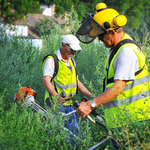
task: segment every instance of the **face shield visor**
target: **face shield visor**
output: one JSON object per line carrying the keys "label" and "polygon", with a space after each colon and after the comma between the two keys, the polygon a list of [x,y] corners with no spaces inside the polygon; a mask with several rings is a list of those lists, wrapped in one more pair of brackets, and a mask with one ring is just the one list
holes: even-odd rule
{"label": "face shield visor", "polygon": [[107,33],[107,30],[97,23],[93,18],[94,14],[90,13],[87,18],[82,24],[78,30],[76,34],[76,37],[83,43],[87,44],[92,42],[99,34],[103,33]]}

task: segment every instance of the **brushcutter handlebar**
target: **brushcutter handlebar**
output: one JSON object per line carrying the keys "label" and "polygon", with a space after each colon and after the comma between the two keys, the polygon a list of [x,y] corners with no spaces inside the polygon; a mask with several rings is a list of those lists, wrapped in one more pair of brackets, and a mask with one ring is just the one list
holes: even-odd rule
{"label": "brushcutter handlebar", "polygon": [[[104,121],[100,118],[100,117],[99,113],[95,110],[93,110],[92,109],[91,114],[98,118],[99,121],[102,122]],[[77,108],[78,108],[80,104],[78,104],[80,103],[76,100],[73,105]],[[82,98],[81,102],[85,102],[89,100],[85,97],[83,98]],[[87,117],[89,118],[88,115]]]}
{"label": "brushcutter handlebar", "polygon": [[[96,123],[96,121],[92,119],[89,115],[85,116],[94,124]],[[73,105],[74,106],[77,108],[78,108],[80,104],[78,104],[80,103],[76,100]]]}
{"label": "brushcutter handlebar", "polygon": [[[103,127],[104,128],[106,132],[106,137],[108,134],[108,130],[105,124],[104,123],[103,119],[101,118],[99,114],[96,110],[92,110],[91,113],[91,114],[95,116],[99,121],[96,121],[90,117],[90,115],[85,116],[91,121],[91,122],[95,124],[96,123]],[[78,108],[80,104],[78,104],[80,103],[76,100],[73,105],[74,106],[77,108]],[[88,99],[84,97],[81,101],[81,102],[85,102],[89,100]]]}
{"label": "brushcutter handlebar", "polygon": [[[93,115],[96,117],[99,116],[98,112],[96,110],[92,110],[91,113]],[[85,97],[83,97],[81,101],[82,102],[87,102],[89,100]]]}

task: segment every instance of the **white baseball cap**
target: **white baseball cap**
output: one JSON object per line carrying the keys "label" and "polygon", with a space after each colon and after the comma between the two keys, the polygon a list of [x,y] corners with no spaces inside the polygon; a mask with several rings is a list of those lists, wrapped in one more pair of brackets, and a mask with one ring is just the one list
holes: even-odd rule
{"label": "white baseball cap", "polygon": [[79,44],[79,41],[76,36],[70,34],[68,35],[64,35],[63,38],[62,43],[69,44],[72,49],[76,51],[81,50],[82,50],[82,49]]}

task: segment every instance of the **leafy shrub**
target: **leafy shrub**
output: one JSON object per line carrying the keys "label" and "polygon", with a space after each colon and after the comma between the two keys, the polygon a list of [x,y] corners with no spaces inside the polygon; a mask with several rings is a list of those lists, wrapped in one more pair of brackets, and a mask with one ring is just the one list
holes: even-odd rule
{"label": "leafy shrub", "polygon": [[89,126],[89,122],[82,122],[79,119],[79,123],[81,127],[81,132],[79,136],[79,140],[75,137],[73,137],[72,136],[68,131],[64,130],[63,125],[64,121],[68,118],[64,118],[61,114],[60,116],[58,112],[58,107],[61,107],[60,106],[57,102],[54,106],[53,109],[47,109],[47,110],[50,115],[50,120],[48,119],[44,119],[42,115],[31,110],[31,108],[25,108],[20,107],[13,103],[9,109],[10,110],[4,110],[3,107],[4,99],[4,95],[0,95],[0,145],[0,149],[20,149],[24,150],[29,149],[29,150],[38,149],[66,149],[70,148],[72,150],[76,148],[76,145],[73,146],[69,144],[72,143],[72,139],[76,142],[80,149],[86,149],[90,147],[91,145],[90,131],[88,127]]}
{"label": "leafy shrub", "polygon": [[[20,85],[25,86],[29,86],[34,87],[34,90],[38,91],[39,94],[41,91],[42,84],[41,79],[42,81],[41,67],[41,63],[38,56],[39,54],[39,50],[38,50],[34,47],[31,45],[33,44],[28,41],[22,40],[18,38],[14,37],[9,37],[5,36],[1,38],[0,52],[1,62],[0,77],[1,75],[0,82],[1,82],[0,93],[6,88],[9,92],[5,96],[6,101],[5,102],[6,108],[9,108],[9,106],[12,102],[12,98],[13,98],[20,87]],[[43,94],[41,97],[43,98]]]}

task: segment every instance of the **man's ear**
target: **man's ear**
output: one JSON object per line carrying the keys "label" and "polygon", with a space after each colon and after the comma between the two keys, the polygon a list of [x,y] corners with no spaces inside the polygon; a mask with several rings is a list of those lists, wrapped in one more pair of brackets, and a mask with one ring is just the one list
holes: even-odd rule
{"label": "man's ear", "polygon": [[117,32],[115,30],[111,30],[111,32],[113,35]]}
{"label": "man's ear", "polygon": [[62,42],[62,46],[65,46],[67,44],[63,43]]}
{"label": "man's ear", "polygon": [[65,46],[67,44],[63,43],[62,42],[62,46]]}
{"label": "man's ear", "polygon": [[114,37],[117,33],[115,30],[111,30],[111,36]]}

